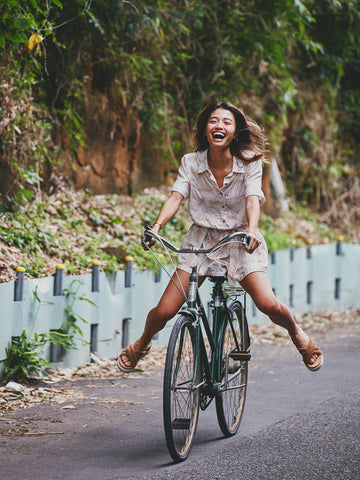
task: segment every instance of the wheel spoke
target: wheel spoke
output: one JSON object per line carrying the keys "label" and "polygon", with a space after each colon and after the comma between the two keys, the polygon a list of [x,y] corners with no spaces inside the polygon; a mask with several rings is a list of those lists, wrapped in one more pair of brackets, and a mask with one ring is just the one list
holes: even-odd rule
{"label": "wheel spoke", "polygon": [[167,445],[170,453],[175,461],[181,461],[187,458],[189,452],[193,441],[197,424],[199,405],[199,390],[194,387],[194,381],[197,385],[199,376],[195,368],[196,363],[194,354],[195,342],[195,330],[189,317],[181,316],[175,325],[170,338],[166,362],[164,378],[164,423]]}
{"label": "wheel spoke", "polygon": [[[242,317],[243,313],[241,303],[235,302],[230,306],[232,325],[227,321],[223,331],[222,360],[222,384],[220,390],[221,393],[216,397],[216,404],[217,412],[220,428],[227,437],[235,434],[239,427],[244,406],[246,391],[247,381],[248,361],[233,360],[230,355],[235,349],[242,348],[246,348],[244,332],[242,330]],[[237,341],[233,338],[236,333]]]}

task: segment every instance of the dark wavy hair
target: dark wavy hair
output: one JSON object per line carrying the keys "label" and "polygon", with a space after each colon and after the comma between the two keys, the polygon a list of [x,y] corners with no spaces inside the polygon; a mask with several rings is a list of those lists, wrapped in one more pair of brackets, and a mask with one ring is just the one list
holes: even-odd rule
{"label": "dark wavy hair", "polygon": [[[265,153],[266,139],[261,129],[256,122],[246,117],[244,113],[237,107],[228,102],[211,102],[206,105],[197,117],[196,124],[194,131],[194,139],[195,151],[203,151],[209,148],[209,144],[205,132],[210,116],[215,110],[220,108],[230,111],[235,118],[237,135],[231,143],[230,148],[232,155],[247,161],[254,161],[259,159],[263,159]],[[243,154],[245,150],[254,152],[252,158]]]}

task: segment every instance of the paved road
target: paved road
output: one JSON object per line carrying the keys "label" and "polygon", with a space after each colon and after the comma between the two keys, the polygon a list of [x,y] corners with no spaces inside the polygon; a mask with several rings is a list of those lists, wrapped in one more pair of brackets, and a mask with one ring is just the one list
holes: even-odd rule
{"label": "paved road", "polygon": [[12,423],[43,431],[46,435],[8,437],[0,435],[1,478],[31,480],[57,479],[80,480],[160,479],[223,479],[227,478],[261,480],[303,480],[308,478],[323,480],[350,480],[359,478],[360,462],[360,377],[358,369],[360,362],[360,323],[341,329],[335,328],[317,336],[326,358],[324,367],[317,373],[307,372],[293,346],[262,345],[253,347],[246,407],[239,433],[231,439],[222,438],[217,422],[214,406],[201,413],[196,440],[188,461],[178,465],[172,463],[166,449],[162,424],[162,372],[156,371],[141,378],[119,378],[108,380],[74,382],[71,387],[81,389],[88,397],[74,404],[75,410],[64,410],[58,405],[44,405],[17,412],[9,417]]}

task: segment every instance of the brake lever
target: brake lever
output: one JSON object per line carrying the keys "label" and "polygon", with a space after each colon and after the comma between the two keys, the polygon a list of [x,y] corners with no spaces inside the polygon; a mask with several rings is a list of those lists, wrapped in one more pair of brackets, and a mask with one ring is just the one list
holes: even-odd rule
{"label": "brake lever", "polygon": [[153,237],[148,234],[147,235],[147,231],[152,229],[152,227],[148,225],[145,226],[145,231],[141,238],[141,244],[149,249],[153,247],[155,245],[156,241]]}
{"label": "brake lever", "polygon": [[243,240],[242,242],[241,242],[244,247],[244,248],[248,248],[250,241],[250,236],[246,235]]}

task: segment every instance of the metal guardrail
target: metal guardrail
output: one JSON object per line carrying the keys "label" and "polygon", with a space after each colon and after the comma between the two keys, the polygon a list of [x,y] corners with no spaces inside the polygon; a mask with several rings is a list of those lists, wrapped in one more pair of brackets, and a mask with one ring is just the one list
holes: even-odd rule
{"label": "metal guardrail", "polygon": [[[151,271],[139,271],[133,268],[133,261],[128,257],[125,271],[119,271],[113,276],[109,276],[100,271],[99,262],[93,262],[92,275],[66,276],[62,267],[58,266],[53,277],[38,279],[25,279],[24,269],[18,267],[16,281],[0,284],[0,300],[2,308],[0,346],[0,366],[5,357],[5,349],[13,337],[20,335],[24,327],[31,337],[34,332],[45,333],[59,329],[70,301],[72,309],[88,322],[80,325],[87,343],[77,340],[77,350],[68,350],[63,357],[55,350],[44,352],[44,356],[65,367],[73,367],[89,362],[91,352],[97,352],[100,357],[109,358],[116,357],[123,347],[134,340],[141,334],[147,313],[158,301],[168,281],[167,276]],[[337,310],[348,308],[360,308],[360,245],[343,243],[340,239],[336,244],[318,245],[309,244],[304,248],[276,251],[269,256],[268,276],[277,297],[291,308],[294,313],[304,313],[308,311]],[[248,297],[246,308],[249,324],[267,322],[267,317],[260,313]],[[154,341],[155,346],[166,346],[171,329],[172,321],[162,330]],[[211,290],[210,282],[205,282],[201,288],[204,300]],[[65,290],[76,292],[71,296],[62,294]],[[82,296],[88,299],[93,303],[81,301]]]}

